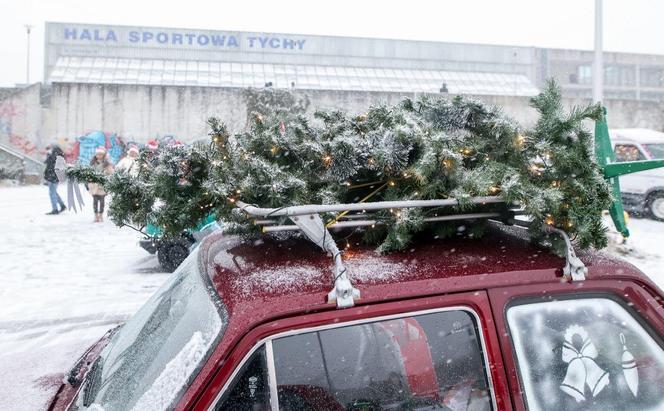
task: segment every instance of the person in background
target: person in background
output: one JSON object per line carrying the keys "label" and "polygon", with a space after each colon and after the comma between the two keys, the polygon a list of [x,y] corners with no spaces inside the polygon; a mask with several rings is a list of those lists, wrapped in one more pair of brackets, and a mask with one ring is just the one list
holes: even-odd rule
{"label": "person in background", "polygon": [[116,170],[122,170],[126,172],[132,176],[136,176],[138,173],[138,168],[139,166],[137,162],[139,151],[136,146],[132,145],[128,150],[126,156],[119,161],[116,165]]}
{"label": "person in background", "polygon": [[149,151],[150,152],[154,153],[158,150],[159,146],[158,140],[152,139],[146,143],[146,147]]}
{"label": "person in background", "polygon": [[[104,189],[100,184],[94,183],[88,183],[88,189],[93,198],[93,207],[95,214],[95,222],[102,222],[103,218],[104,206],[106,193]],[[114,170],[112,163],[106,153],[106,149],[102,146],[96,148],[95,154],[90,163],[90,165],[94,170],[102,173],[108,175],[112,174]]]}
{"label": "person in background", "polygon": [[66,208],[64,203],[57,191],[58,183],[58,179],[55,170],[55,164],[58,156],[65,156],[62,150],[56,143],[51,145],[47,146],[47,156],[45,160],[44,180],[45,180],[48,186],[49,193],[52,209],[47,215],[56,215],[66,210]]}

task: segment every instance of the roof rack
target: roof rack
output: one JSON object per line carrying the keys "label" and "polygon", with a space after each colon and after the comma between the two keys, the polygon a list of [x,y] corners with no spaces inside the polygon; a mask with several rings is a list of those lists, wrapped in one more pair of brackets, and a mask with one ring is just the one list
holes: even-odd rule
{"label": "roof rack", "polygon": [[[376,202],[322,205],[301,205],[273,208],[262,208],[239,201],[235,205],[242,211],[255,218],[254,223],[263,226],[263,232],[290,231],[302,231],[308,239],[332,255],[335,266],[333,274],[333,288],[328,294],[328,302],[337,304],[338,308],[352,307],[361,294],[351,283],[347,270],[343,263],[341,253],[328,229],[336,229],[380,225],[382,221],[372,218],[370,211],[441,207],[452,207],[464,205],[497,205],[496,211],[443,215],[424,218],[424,222],[456,221],[482,219],[489,219],[508,225],[514,224],[528,228],[527,222],[514,220],[514,216],[524,214],[517,204],[508,204],[499,197],[487,196],[483,197],[472,197],[461,200],[452,198],[446,199],[423,200],[385,201]],[[565,232],[550,226],[545,226],[545,231],[563,236],[566,247],[566,264],[563,270],[564,275],[574,281],[583,280],[587,269],[575,254],[570,240]],[[339,213],[335,219],[325,225],[320,213]],[[294,225],[279,225],[284,217],[292,221]]]}

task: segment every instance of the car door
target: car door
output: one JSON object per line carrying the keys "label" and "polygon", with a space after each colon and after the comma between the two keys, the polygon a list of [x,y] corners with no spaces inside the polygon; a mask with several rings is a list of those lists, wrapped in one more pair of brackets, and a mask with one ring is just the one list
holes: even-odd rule
{"label": "car door", "polygon": [[228,363],[220,369],[210,387],[223,387],[215,392],[208,392],[197,402],[196,409],[231,410],[332,410],[426,409],[437,408],[459,411],[511,410],[502,358],[486,291],[474,292],[355,307],[290,318],[262,326],[243,339],[251,349],[241,355],[234,353],[230,357],[243,359],[233,364]]}
{"label": "car door", "polygon": [[502,346],[514,406],[516,410],[647,410],[664,409],[664,391],[660,390],[664,370],[664,311],[660,298],[656,293],[630,281],[611,281],[587,281],[576,284],[561,283],[538,286],[524,286],[490,290],[489,294]]}

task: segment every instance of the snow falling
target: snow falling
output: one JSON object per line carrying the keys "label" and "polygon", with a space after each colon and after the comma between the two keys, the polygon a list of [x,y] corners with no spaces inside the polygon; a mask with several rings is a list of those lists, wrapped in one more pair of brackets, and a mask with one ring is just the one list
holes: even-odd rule
{"label": "snow falling", "polygon": [[[56,216],[43,215],[49,208],[47,188],[43,186],[0,187],[0,282],[0,396],[3,410],[41,410],[55,392],[62,376],[89,345],[98,339],[109,329],[131,316],[168,277],[159,267],[155,257],[148,254],[137,245],[139,235],[129,229],[119,229],[109,222],[94,225],[89,203],[82,213],[67,212]],[[626,258],[650,276],[664,289],[664,260],[660,248],[664,238],[664,224],[650,220],[632,218],[629,223],[632,234],[628,247],[612,247],[613,252]],[[284,274],[298,275],[299,270],[278,269],[274,271],[264,273],[245,286],[247,291],[258,285],[276,285],[270,281],[289,282]],[[357,264],[351,259],[348,266],[362,282],[371,282],[370,264]],[[382,269],[383,275],[392,278],[399,272],[399,263]],[[199,352],[193,348],[186,352]]]}
{"label": "snow falling", "polygon": [[54,216],[43,215],[50,208],[46,186],[0,187],[0,282],[0,397],[2,410],[41,410],[55,392],[64,372],[68,371],[85,349],[99,338],[109,329],[129,318],[169,276],[161,272],[155,257],[148,254],[137,245],[138,234],[128,229],[119,229],[110,222],[92,224],[94,217],[87,196],[85,209],[77,214],[69,212]]}

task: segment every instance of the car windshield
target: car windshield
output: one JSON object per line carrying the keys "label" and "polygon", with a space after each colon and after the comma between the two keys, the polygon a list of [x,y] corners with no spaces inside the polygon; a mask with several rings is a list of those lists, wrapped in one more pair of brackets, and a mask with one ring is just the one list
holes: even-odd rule
{"label": "car windshield", "polygon": [[644,147],[649,154],[652,159],[664,159],[664,143],[659,143],[657,144],[645,144]]}
{"label": "car windshield", "polygon": [[86,383],[77,401],[80,410],[90,407],[107,411],[118,410],[167,409],[174,403],[202,365],[214,343],[219,339],[227,322],[223,306],[198,268],[198,249],[187,258],[173,275],[121,329],[104,349],[88,374]]}

